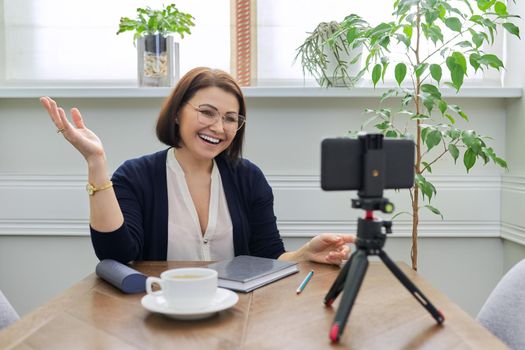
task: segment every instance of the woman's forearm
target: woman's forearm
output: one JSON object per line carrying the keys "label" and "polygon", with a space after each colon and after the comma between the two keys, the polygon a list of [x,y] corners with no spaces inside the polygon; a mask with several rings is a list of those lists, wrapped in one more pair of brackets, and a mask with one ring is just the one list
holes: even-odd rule
{"label": "woman's forearm", "polygon": [[[100,232],[111,232],[116,230],[121,227],[124,221],[122,212],[116,197],[113,187],[98,191],[89,196],[90,206],[90,224],[92,228]],[[97,188],[101,188],[108,184],[110,180],[107,170],[107,164],[105,156],[101,156],[88,160],[88,183]]]}

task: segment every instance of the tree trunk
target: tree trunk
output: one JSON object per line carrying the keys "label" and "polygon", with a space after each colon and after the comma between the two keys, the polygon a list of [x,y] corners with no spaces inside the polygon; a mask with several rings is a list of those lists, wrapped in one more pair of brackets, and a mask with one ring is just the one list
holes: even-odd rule
{"label": "tree trunk", "polygon": [[[419,213],[419,188],[416,183],[414,186],[414,195],[412,199],[412,244],[411,255],[412,269],[417,271],[418,247],[418,235]],[[416,175],[421,173],[421,121],[417,119],[416,126],[416,148],[415,171]],[[416,26],[416,39],[415,60],[417,65],[421,64],[419,55],[421,32],[421,14],[419,4],[417,5]],[[416,113],[418,116],[421,112],[421,104],[420,93],[421,83],[419,75],[416,79],[414,88],[415,94],[415,101]]]}
{"label": "tree trunk", "polygon": [[418,234],[419,212],[418,204],[419,194],[419,188],[415,185],[414,192],[414,198],[412,204],[412,242],[411,255],[412,269],[417,271],[418,247]]}

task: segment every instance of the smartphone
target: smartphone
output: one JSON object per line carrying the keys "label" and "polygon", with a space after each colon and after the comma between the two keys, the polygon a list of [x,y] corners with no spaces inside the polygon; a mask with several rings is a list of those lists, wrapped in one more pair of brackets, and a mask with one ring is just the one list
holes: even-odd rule
{"label": "smartphone", "polygon": [[[321,146],[321,186],[323,190],[330,191],[353,190],[361,190],[363,186],[363,172],[364,164],[365,144],[361,139],[347,138],[327,138],[322,141]],[[396,139],[384,138],[382,141],[382,150],[384,153],[384,189],[394,189],[411,188],[414,183],[414,171],[415,145],[412,140],[404,139]]]}

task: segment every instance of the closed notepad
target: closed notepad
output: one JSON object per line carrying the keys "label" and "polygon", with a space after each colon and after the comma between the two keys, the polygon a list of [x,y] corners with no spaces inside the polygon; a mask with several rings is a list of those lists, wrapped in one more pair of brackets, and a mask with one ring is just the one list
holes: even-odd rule
{"label": "closed notepad", "polygon": [[208,265],[209,268],[215,269],[218,273],[219,280],[218,283],[220,287],[242,292],[248,292],[289,275],[299,271],[297,263],[266,258],[242,255],[226,261],[222,261]]}

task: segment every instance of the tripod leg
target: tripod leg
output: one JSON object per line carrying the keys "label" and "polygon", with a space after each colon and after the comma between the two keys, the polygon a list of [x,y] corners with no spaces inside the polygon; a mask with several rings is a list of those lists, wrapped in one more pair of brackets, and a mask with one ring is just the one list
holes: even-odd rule
{"label": "tripod leg", "polygon": [[426,297],[408,278],[401,270],[389,257],[382,249],[378,255],[385,264],[394,275],[416,299],[432,316],[439,324],[443,323],[445,319],[443,314],[438,310],[435,307]]}
{"label": "tripod leg", "polygon": [[325,306],[330,307],[342,290],[343,290],[345,281],[347,277],[349,268],[350,268],[352,259],[354,255],[357,251],[354,251],[351,255],[349,259],[342,268],[338,275],[336,279],[333,283],[330,289],[324,298],[324,302]]}
{"label": "tripod leg", "polygon": [[340,304],[335,316],[329,336],[332,342],[338,342],[341,336],[356,298],[368,267],[368,259],[364,250],[358,249],[352,256],[352,260],[348,262],[349,266],[348,273],[343,289],[343,293]]}

